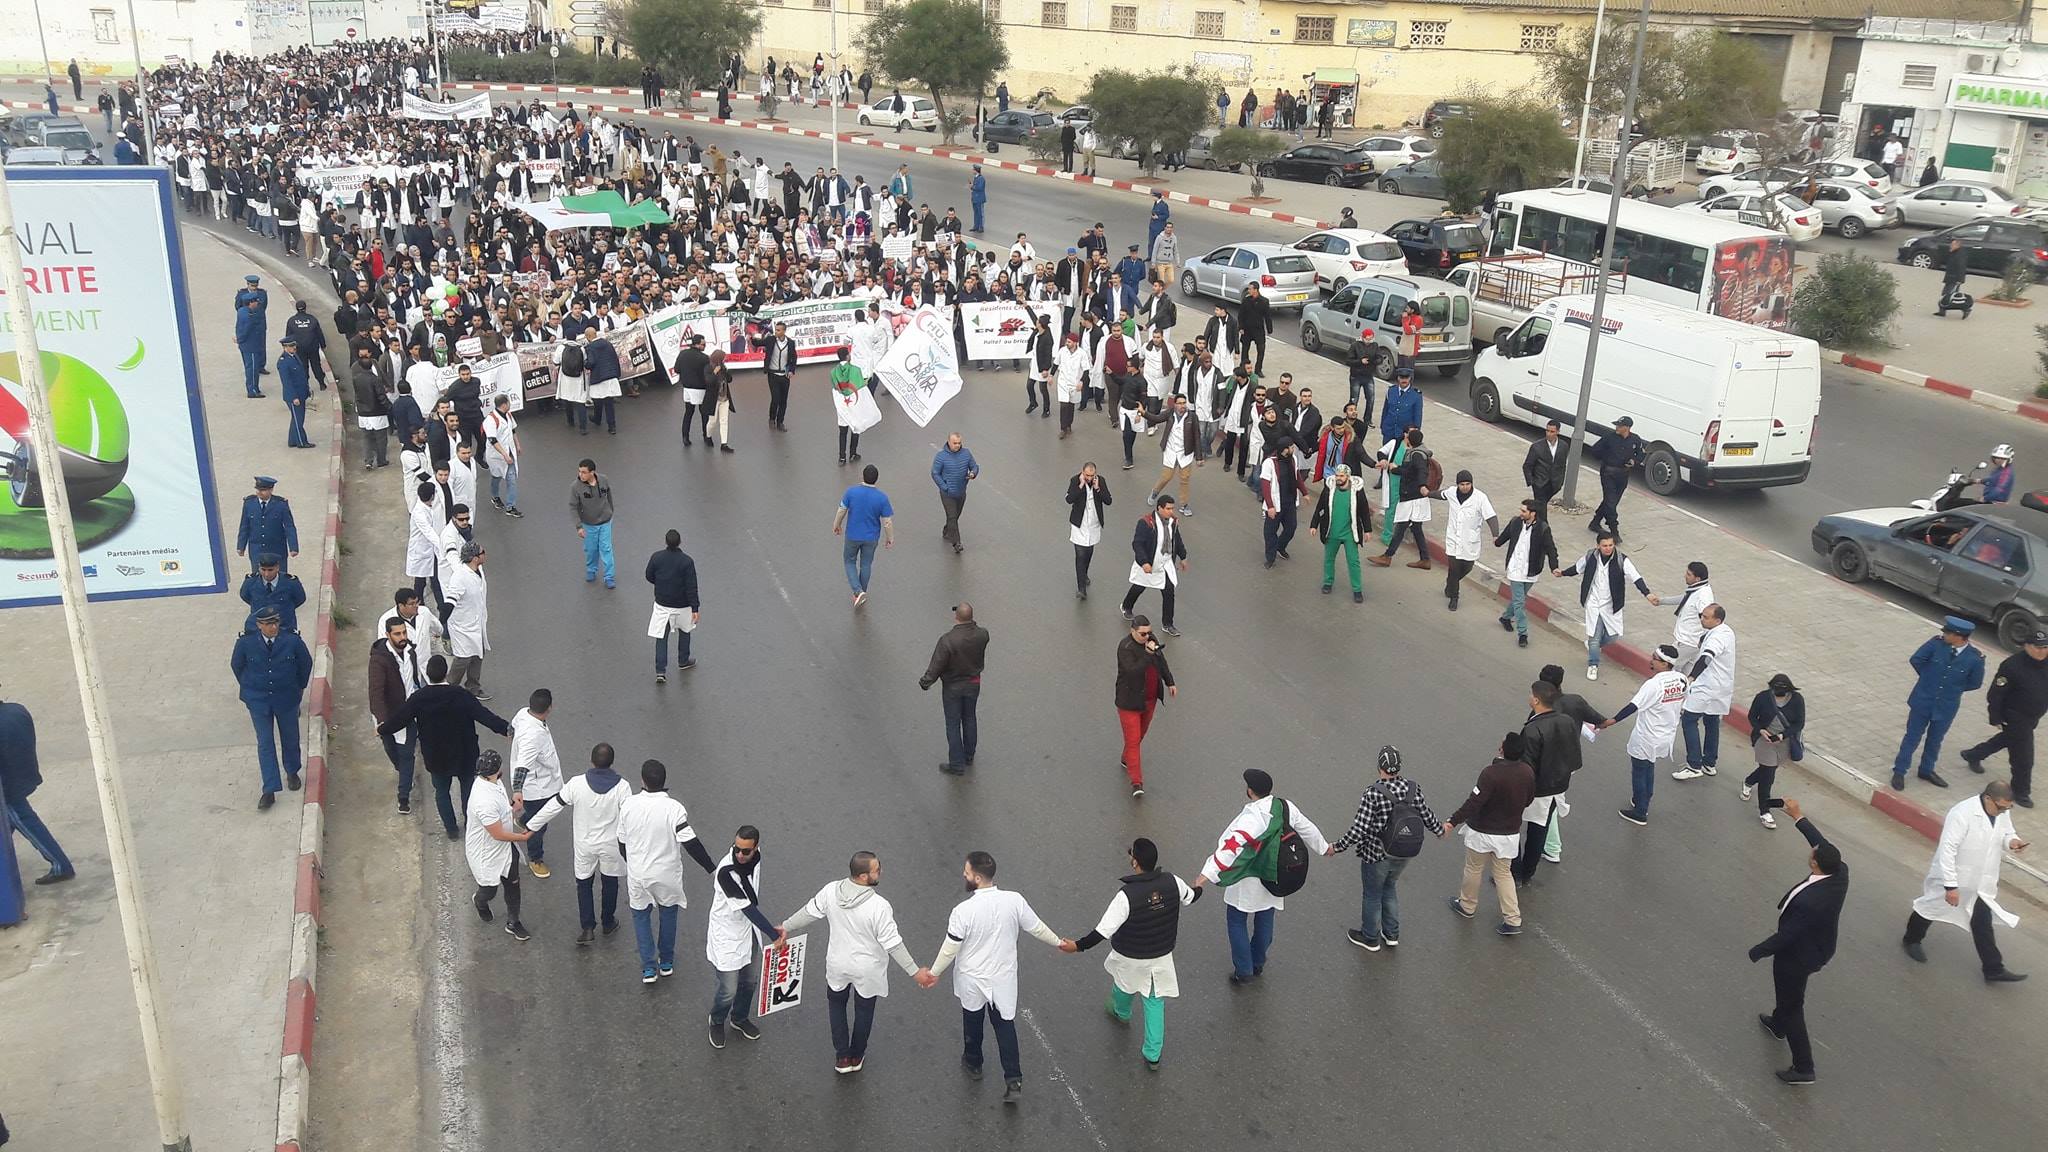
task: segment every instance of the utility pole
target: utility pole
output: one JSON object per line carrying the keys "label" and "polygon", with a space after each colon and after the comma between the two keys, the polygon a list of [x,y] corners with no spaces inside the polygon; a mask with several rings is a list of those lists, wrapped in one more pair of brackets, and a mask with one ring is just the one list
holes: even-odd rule
{"label": "utility pole", "polygon": [[840,101],[836,92],[841,69],[837,29],[837,9],[839,0],[830,0],[830,58],[832,62],[832,72],[825,90],[831,107],[830,116],[831,138],[831,161],[833,169],[837,171],[839,160],[838,115]]}
{"label": "utility pole", "polygon": [[1572,178],[1576,185],[1583,174],[1583,165],[1594,87],[1604,30],[1604,14],[1605,0],[1598,0],[1591,53],[1582,103],[1582,111],[1579,124]]}
{"label": "utility pole", "polygon": [[135,66],[137,109],[145,133],[145,164],[154,165],[160,163],[156,153],[153,124],[148,104],[146,75],[144,71],[140,46],[142,33],[135,16],[134,0],[128,0],[127,5],[133,37],[133,53]]}
{"label": "utility pole", "polygon": [[1598,255],[1600,265],[1571,439],[1568,451],[1562,500],[1566,507],[1574,507],[1595,365],[1609,286],[1619,210],[1625,187],[1625,177],[1650,15],[1650,0],[1643,0],[1635,38],[1632,67],[1617,138],[1603,245]]}
{"label": "utility pole", "polygon": [[40,12],[40,0],[33,0],[33,14],[36,22],[39,41],[45,64],[46,85],[54,89],[54,73],[47,45],[47,39]]}
{"label": "utility pole", "polygon": [[31,461],[42,491],[83,711],[83,721],[96,779],[142,1040],[163,1152],[192,1152],[177,1079],[164,1043],[155,953],[142,901],[142,887],[136,866],[134,839],[120,776],[108,701],[87,613],[86,586],[40,355],[4,165],[0,167],[0,288],[4,288],[15,341],[16,372],[28,407]]}

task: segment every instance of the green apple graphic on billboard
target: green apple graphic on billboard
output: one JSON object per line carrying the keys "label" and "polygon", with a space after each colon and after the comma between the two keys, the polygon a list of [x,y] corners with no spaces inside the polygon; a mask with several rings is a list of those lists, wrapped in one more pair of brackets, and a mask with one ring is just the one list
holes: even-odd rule
{"label": "green apple graphic on billboard", "polygon": [[[46,351],[39,355],[61,459],[56,467],[35,458],[28,436],[28,416],[16,352],[0,352],[0,465],[4,465],[8,485],[0,495],[0,558],[40,558],[52,556],[45,510],[45,487],[58,475],[66,485],[82,548],[106,539],[133,517],[135,496],[124,482],[129,467],[130,427],[127,414],[113,386],[89,364],[71,355]],[[131,369],[141,361],[140,348],[122,367]]]}

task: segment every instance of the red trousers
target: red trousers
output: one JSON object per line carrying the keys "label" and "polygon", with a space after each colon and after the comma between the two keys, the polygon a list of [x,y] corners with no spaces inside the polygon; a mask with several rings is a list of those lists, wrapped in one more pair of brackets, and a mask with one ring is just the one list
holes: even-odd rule
{"label": "red trousers", "polygon": [[1156,705],[1156,700],[1148,700],[1142,712],[1118,709],[1118,716],[1122,729],[1124,745],[1122,761],[1133,788],[1139,787],[1143,784],[1140,754],[1141,743],[1151,723]]}

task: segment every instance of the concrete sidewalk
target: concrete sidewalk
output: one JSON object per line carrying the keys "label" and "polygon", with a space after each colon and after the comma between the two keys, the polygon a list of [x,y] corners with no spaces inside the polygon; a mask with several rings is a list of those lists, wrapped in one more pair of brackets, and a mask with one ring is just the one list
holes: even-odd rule
{"label": "concrete sidewalk", "polygon": [[[316,720],[307,736],[306,791],[281,793],[275,809],[257,812],[258,774],[249,718],[238,700],[227,660],[248,610],[232,591],[216,596],[94,604],[90,610],[111,700],[146,901],[158,954],[169,1050],[179,1076],[194,1148],[266,1150],[298,1137],[281,1129],[279,1112],[302,1109],[303,1061],[288,1033],[310,1028],[315,861],[325,728]],[[61,609],[48,606],[0,613],[0,643],[7,650],[6,692],[36,715],[44,782],[35,804],[78,867],[77,881],[29,891],[27,922],[0,935],[0,1017],[9,1043],[0,1046],[0,1076],[9,1124],[22,1148],[83,1152],[159,1145],[105,843]],[[317,393],[310,425],[322,451],[285,450],[286,417],[271,376],[270,399],[246,399],[231,333],[232,296],[251,264],[208,233],[182,228],[189,294],[224,531],[230,544],[253,473],[273,474],[293,507],[302,545],[293,567],[308,587],[300,625],[317,659],[308,705],[320,709],[328,657],[314,629],[327,621],[331,472],[340,419],[331,392]],[[267,274],[273,341],[294,302]],[[244,573],[230,550],[231,589]]]}

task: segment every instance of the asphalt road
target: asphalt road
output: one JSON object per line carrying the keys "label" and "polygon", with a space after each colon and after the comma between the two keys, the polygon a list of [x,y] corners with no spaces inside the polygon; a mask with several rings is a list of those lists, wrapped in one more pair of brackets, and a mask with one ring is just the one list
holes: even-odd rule
{"label": "asphalt road", "polygon": [[[1445,613],[1439,573],[1370,570],[1367,605],[1317,596],[1312,542],[1271,574],[1259,568],[1251,499],[1201,471],[1173,663],[1183,691],[1153,728],[1144,799],[1126,795],[1110,701],[1123,538],[1154,472],[1107,472],[1115,502],[1090,601],[1073,598],[1061,492],[1083,459],[1114,460],[1111,432],[1091,413],[1068,442],[1022,409],[1008,374],[976,374],[934,427],[918,430],[892,408],[863,446],[896,504],[898,547],[880,555],[870,604],[851,610],[829,519],[852,470],[837,467],[821,368],[799,373],[788,434],[767,432],[763,384],[743,374],[736,456],[678,446],[679,401],[664,390],[627,404],[619,437],[579,437],[538,411],[526,420],[525,520],[483,515],[494,597],[487,684],[508,716],[532,687],[552,687],[565,764],[607,739],[625,766],[660,757],[699,828],[716,842],[744,821],[764,829],[766,905],[783,919],[864,847],[878,851],[911,952],[928,963],[940,941],[965,851],[984,848],[1057,931],[1082,935],[1111,896],[1129,838],[1154,837],[1171,867],[1191,875],[1241,801],[1240,769],[1255,763],[1330,834],[1342,833],[1379,744],[1402,745],[1414,777],[1447,813],[1504,731],[1519,725],[1532,672],[1576,648],[1545,633],[1520,653],[1479,604]],[[1895,947],[1925,846],[1857,805],[1819,798],[1813,808],[1856,869],[1840,955],[1813,987],[1822,1085],[1794,1093],[1768,1075],[1786,1059],[1752,1019],[1769,1004],[1769,974],[1742,955],[1773,926],[1773,902],[1804,870],[1804,847],[1789,828],[1766,833],[1736,796],[1737,744],[1720,779],[1685,787],[1665,779],[1649,830],[1614,818],[1627,778],[1618,737],[1590,748],[1564,855],[1523,904],[1530,929],[1517,940],[1495,938],[1492,896],[1474,924],[1443,907],[1460,865],[1454,846],[1431,844],[1407,875],[1401,949],[1367,956],[1343,938],[1358,910],[1352,858],[1318,861],[1309,888],[1284,911],[1267,975],[1252,988],[1231,988],[1217,896],[1185,915],[1163,1071],[1147,1073],[1130,1032],[1103,1019],[1100,954],[1071,959],[1022,940],[1026,1105],[1003,1109],[997,1078],[968,1084],[957,1067],[958,1005],[895,975],[864,1073],[834,1077],[819,1003],[769,1018],[763,1041],[710,1051],[701,1032],[711,980],[702,954],[707,881],[691,869],[677,979],[641,987],[629,932],[577,949],[566,836],[553,837],[556,877],[526,884],[528,945],[473,920],[460,852],[421,816],[449,903],[444,985],[457,1054],[440,1074],[458,1147],[650,1147],[681,1134],[712,1147],[1212,1148],[1227,1140],[1329,1144],[1367,1126],[1385,1142],[1681,1149],[1944,1146],[1967,1119],[1973,1145],[2028,1141],[2008,1075],[2048,1055],[2021,989],[1985,989],[1960,931],[1934,937],[1936,964],[1913,966]],[[939,702],[914,687],[950,605],[965,596],[992,633],[978,766],[966,780],[943,777]],[[673,525],[697,559],[706,603],[694,671],[652,683],[641,564]],[[619,590],[586,585],[565,496],[575,458],[592,454],[618,488]],[[984,469],[969,497],[962,557],[943,547],[927,471],[934,444],[959,428]],[[2011,964],[2024,970],[2048,952],[2032,926],[2004,935]],[[1617,708],[1624,686],[1599,684],[1595,705]]]}

